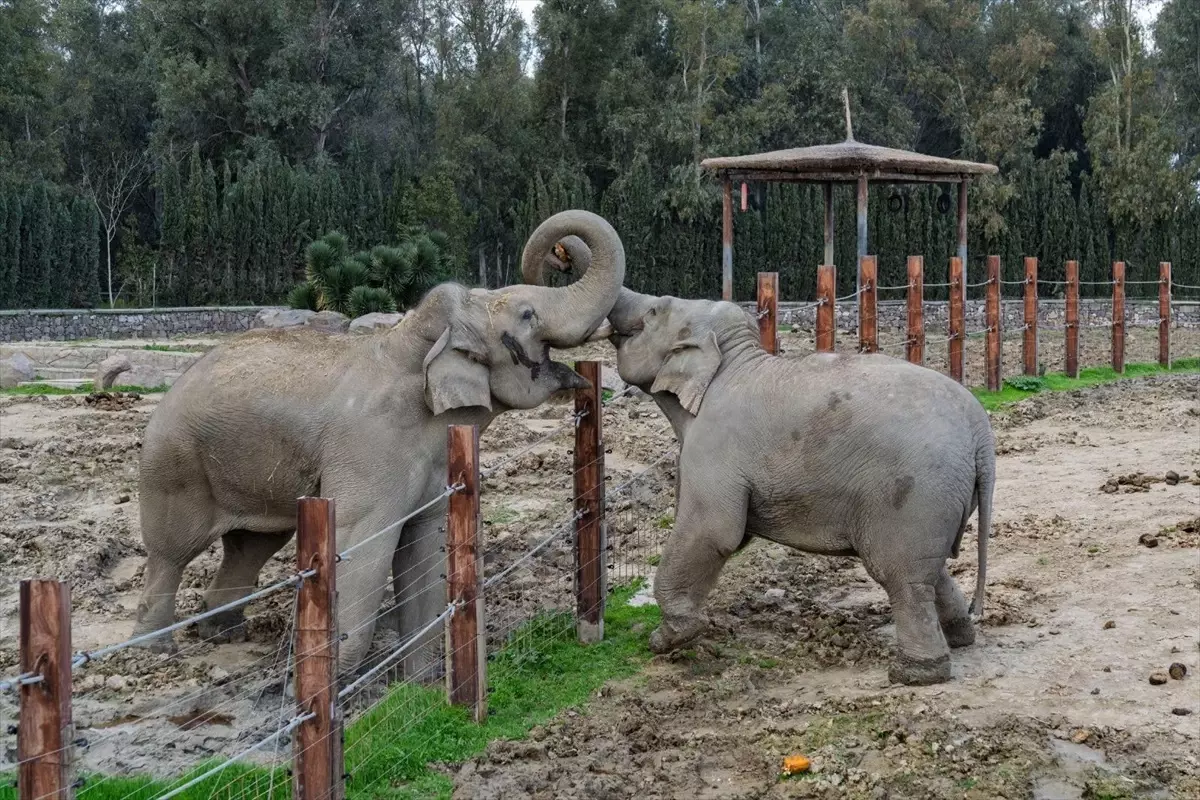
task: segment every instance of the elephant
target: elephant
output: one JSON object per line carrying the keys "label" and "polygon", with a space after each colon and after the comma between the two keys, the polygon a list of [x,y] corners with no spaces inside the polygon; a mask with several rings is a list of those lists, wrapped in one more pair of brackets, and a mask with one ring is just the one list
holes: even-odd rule
{"label": "elephant", "polygon": [[[608,221],[587,211],[567,210],[549,217],[530,236],[525,249],[544,253],[561,237],[575,233],[595,254],[592,272],[561,289],[517,284],[491,291],[447,282],[433,287],[393,329],[363,338],[298,329],[250,330],[214,348],[187,370],[162,398],[146,425],[140,461],[139,496],[142,537],[146,551],[144,592],[137,608],[135,635],[150,634],[171,624],[183,568],[218,539],[224,556],[204,596],[204,609],[213,609],[249,595],[265,562],[288,542],[295,531],[298,497],[318,494],[335,500],[338,551],[365,542],[337,567],[337,624],[342,636],[338,669],[352,671],[367,654],[389,577],[397,608],[393,619],[405,641],[445,608],[444,504],[437,504],[399,526],[392,523],[435,500],[447,485],[447,425],[476,424],[481,431],[503,410],[535,408],[554,394],[590,385],[569,367],[550,359],[550,347],[569,348],[607,335],[606,317],[625,278],[624,246]],[[244,638],[243,612],[239,608],[200,622],[201,637]],[[431,631],[405,657],[402,670],[411,677],[435,667],[436,635]],[[168,633],[147,639],[152,649],[175,649]]]}
{"label": "elephant", "polygon": [[[982,615],[995,476],[994,436],[986,410],[963,385],[933,370],[883,355],[816,353],[799,359],[770,355],[761,345],[755,317],[734,303],[642,295],[623,287],[609,316],[620,378],[650,394],[671,423],[680,445],[676,490],[676,526],[665,547],[652,587],[663,618],[649,640],[652,651],[665,654],[692,641],[707,628],[702,607],[726,560],[756,536],[808,553],[856,557],[888,594],[896,627],[897,651],[887,669],[890,681],[914,686],[944,682],[951,678],[950,649],[974,643],[973,615]],[[967,521],[978,510],[978,576],[971,608],[946,568],[946,558],[957,558]],[[522,263],[524,280],[541,284],[545,265],[587,276],[591,255],[584,241],[566,238],[556,253]]]}

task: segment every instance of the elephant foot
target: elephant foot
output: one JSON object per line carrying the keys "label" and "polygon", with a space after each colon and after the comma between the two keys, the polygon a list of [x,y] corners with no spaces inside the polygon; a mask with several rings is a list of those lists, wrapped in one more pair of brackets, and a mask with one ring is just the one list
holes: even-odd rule
{"label": "elephant foot", "polygon": [[668,623],[665,619],[651,635],[649,642],[650,650],[657,654],[666,654],[696,639],[707,628],[707,621],[702,617],[697,617],[678,623]]}
{"label": "elephant foot", "polygon": [[198,634],[203,641],[215,643],[215,644],[247,641],[248,635],[246,630],[244,616],[239,614],[224,614],[205,619],[197,623]]}
{"label": "elephant foot", "polygon": [[951,648],[958,648],[968,646],[974,643],[976,634],[974,626],[970,618],[964,617],[952,620],[942,625],[942,630],[948,644]]}
{"label": "elephant foot", "polygon": [[[137,644],[132,646],[157,654],[167,654],[172,655],[177,653],[179,649],[172,635],[168,633]],[[135,636],[140,635],[136,631]]]}
{"label": "elephant foot", "polygon": [[888,675],[890,682],[908,685],[928,685],[949,681],[951,677],[951,662],[948,654],[932,659],[915,659],[899,653],[889,669]]}

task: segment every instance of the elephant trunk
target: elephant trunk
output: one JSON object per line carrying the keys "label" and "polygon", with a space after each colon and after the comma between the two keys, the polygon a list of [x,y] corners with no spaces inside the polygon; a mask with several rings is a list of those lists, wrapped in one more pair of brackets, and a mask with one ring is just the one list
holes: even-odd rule
{"label": "elephant trunk", "polygon": [[557,347],[573,347],[589,338],[601,324],[617,299],[625,274],[625,259],[623,246],[617,233],[603,217],[584,210],[569,210],[555,214],[540,224],[527,241],[522,256],[522,273],[527,283],[542,284],[543,265],[552,256],[554,245],[565,239],[578,240],[576,250],[587,255],[587,263],[581,265],[583,273],[577,281],[563,288],[540,287],[546,293],[546,302],[538,304],[538,313],[548,342]]}

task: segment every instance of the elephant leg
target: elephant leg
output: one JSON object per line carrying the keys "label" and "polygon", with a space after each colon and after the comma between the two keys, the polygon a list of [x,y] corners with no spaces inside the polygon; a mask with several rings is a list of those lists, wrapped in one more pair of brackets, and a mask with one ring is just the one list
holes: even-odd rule
{"label": "elephant leg", "polygon": [[[392,567],[396,606],[395,612],[400,642],[406,642],[445,609],[447,601],[444,575],[446,571],[444,512],[415,519],[406,525],[393,559]],[[442,630],[437,628],[427,633],[405,655],[402,663],[404,678],[408,680],[434,680],[442,675],[444,666],[437,652]]]}
{"label": "elephant leg", "polygon": [[936,606],[940,625],[947,642],[952,649],[973,644],[975,639],[975,629],[969,615],[968,604],[959,587],[944,564],[939,571],[935,587],[936,595]]}
{"label": "elephant leg", "polygon": [[[259,574],[265,563],[291,539],[292,533],[266,533],[241,530],[235,530],[222,535],[223,557],[219,568],[204,597],[204,609],[212,609],[245,597],[255,589]],[[244,626],[245,607],[242,606],[198,622],[199,633],[202,639],[215,642],[244,641],[246,637]]]}
{"label": "elephant leg", "polygon": [[[339,670],[345,672],[358,667],[368,653],[378,620],[387,616],[380,611],[385,592],[392,583],[389,572],[399,533],[398,527],[367,542],[353,551],[345,561],[338,565],[337,577],[338,591],[337,621],[339,630],[344,637],[339,647]],[[404,510],[391,505],[378,504],[364,516],[360,516],[355,508],[346,508],[339,527],[344,534],[339,536],[339,548],[343,550],[383,530],[395,520],[403,516]],[[329,496],[337,496],[330,490]]]}
{"label": "elephant leg", "polygon": [[913,579],[913,572],[902,567],[896,572],[905,573],[898,576],[877,578],[889,596],[896,628],[897,654],[889,669],[889,678],[892,682],[913,685],[924,685],[945,682],[951,678],[951,667],[948,647],[940,626],[936,601],[936,589],[937,573]]}
{"label": "elephant leg", "polygon": [[[650,637],[650,649],[656,653],[665,653],[686,644],[700,635],[708,624],[703,612],[704,603],[726,561],[744,543],[749,491],[733,483],[713,481],[699,488],[681,483],[675,529],[665,546],[661,562],[657,569],[654,584],[655,598],[662,612],[662,622]],[[689,470],[694,475],[701,471]]]}

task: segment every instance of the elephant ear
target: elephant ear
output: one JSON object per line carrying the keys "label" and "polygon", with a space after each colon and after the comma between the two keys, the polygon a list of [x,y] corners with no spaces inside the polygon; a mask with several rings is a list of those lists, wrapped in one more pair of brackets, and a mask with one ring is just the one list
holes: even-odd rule
{"label": "elephant ear", "polygon": [[436,416],[450,410],[465,407],[480,406],[492,410],[488,367],[481,362],[478,349],[472,346],[467,337],[455,332],[452,326],[448,326],[432,347],[423,362],[424,376],[424,390],[426,403]]}
{"label": "elephant ear", "polygon": [[665,391],[676,395],[685,409],[693,415],[697,415],[706,391],[722,361],[716,334],[711,332],[706,336],[686,340],[676,344],[660,369],[651,388],[651,392]]}

